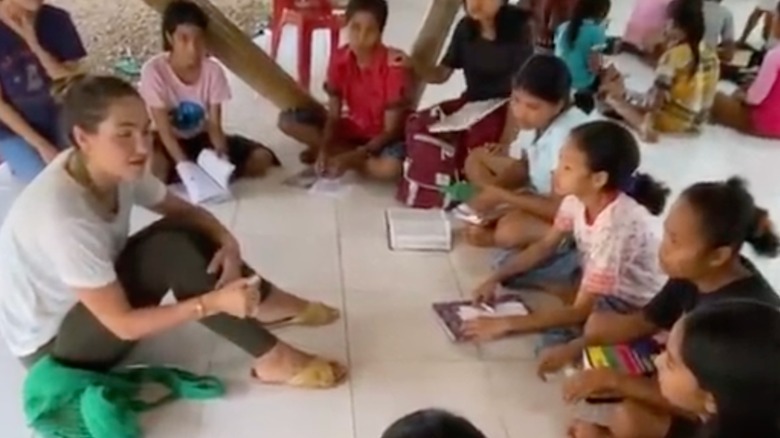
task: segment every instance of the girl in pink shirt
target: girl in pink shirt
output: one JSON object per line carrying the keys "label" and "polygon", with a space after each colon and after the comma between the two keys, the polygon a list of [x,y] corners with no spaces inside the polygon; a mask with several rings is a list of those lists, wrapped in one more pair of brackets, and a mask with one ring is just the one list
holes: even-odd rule
{"label": "girl in pink shirt", "polygon": [[175,167],[182,162],[196,161],[198,154],[204,149],[213,149],[236,166],[236,176],[261,177],[271,166],[280,164],[271,150],[257,142],[237,135],[226,135],[222,126],[222,105],[232,97],[224,70],[217,62],[207,56],[205,45],[205,34],[208,24],[208,17],[197,5],[188,1],[177,0],[170,3],[163,14],[163,33],[165,52],[150,59],[142,68],[140,86],[140,92],[149,110],[157,131],[155,142],[157,150],[161,156],[154,160],[156,175],[168,183],[177,179]]}
{"label": "girl in pink shirt", "polygon": [[553,226],[545,237],[515,254],[513,258],[498,268],[475,292],[476,301],[492,300],[498,285],[545,265],[558,248],[573,239],[581,259],[582,276],[571,304],[560,309],[536,312],[530,315],[498,318],[485,318],[468,321],[464,327],[464,335],[477,340],[484,340],[515,333],[544,332],[540,347],[545,348],[570,341],[578,335],[579,329],[571,330],[603,312],[627,313],[641,308],[659,292],[667,279],[658,262],[659,239],[653,231],[650,218],[662,212],[669,191],[648,175],[635,173],[641,161],[637,140],[625,127],[611,121],[594,121],[574,128],[561,152],[554,176],[555,191],[564,197]]}
{"label": "girl in pink shirt", "polygon": [[[729,127],[750,135],[771,138],[780,138],[780,44],[769,51],[765,56],[755,80],[746,91],[738,90],[734,95],[717,94],[713,105],[711,118],[714,123]],[[775,37],[780,39],[780,20],[775,20],[773,31]],[[780,2],[776,12],[780,17]]]}
{"label": "girl in pink shirt", "polygon": [[663,38],[663,33],[667,20],[667,8],[671,0],[636,0],[622,39],[623,49],[629,52],[646,55],[653,55]]}

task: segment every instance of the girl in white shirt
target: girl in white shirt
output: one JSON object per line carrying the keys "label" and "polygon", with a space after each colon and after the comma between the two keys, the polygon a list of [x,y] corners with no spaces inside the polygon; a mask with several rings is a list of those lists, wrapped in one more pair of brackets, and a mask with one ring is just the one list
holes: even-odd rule
{"label": "girl in white shirt", "polygon": [[[132,86],[113,77],[79,78],[64,95],[62,121],[72,146],[48,166],[21,194],[12,207],[0,231],[0,252],[4,260],[0,267],[0,331],[12,351],[28,367],[47,354],[69,366],[99,370],[111,368],[125,356],[137,341],[196,319],[253,356],[252,374],[262,382],[308,387],[332,387],[345,377],[344,366],[299,351],[279,340],[265,328],[268,323],[283,322],[313,326],[332,323],[339,312],[320,303],[312,303],[291,295],[264,279],[242,261],[238,242],[213,215],[170,194],[162,183],[148,172],[151,155],[150,122],[143,102]],[[128,238],[131,206],[140,205],[162,215],[163,219]],[[170,289],[178,300],[175,304],[163,305],[159,302]]]}

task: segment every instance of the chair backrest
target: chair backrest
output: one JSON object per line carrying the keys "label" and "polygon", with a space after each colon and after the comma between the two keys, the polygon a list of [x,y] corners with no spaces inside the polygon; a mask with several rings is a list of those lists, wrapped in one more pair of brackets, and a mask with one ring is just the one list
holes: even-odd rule
{"label": "chair backrest", "polygon": [[332,14],[334,8],[331,0],[273,0],[272,8],[273,24],[274,28],[281,19],[284,10],[298,10],[315,11],[324,15],[328,15]]}

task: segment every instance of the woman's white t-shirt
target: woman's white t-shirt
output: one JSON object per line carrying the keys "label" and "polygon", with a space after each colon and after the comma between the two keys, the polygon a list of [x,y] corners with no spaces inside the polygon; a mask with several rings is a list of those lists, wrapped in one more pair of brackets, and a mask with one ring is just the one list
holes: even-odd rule
{"label": "woman's white t-shirt", "polygon": [[21,357],[32,354],[55,337],[65,316],[78,301],[73,288],[94,288],[108,285],[116,280],[114,262],[125,244],[129,233],[130,212],[133,205],[149,207],[159,204],[166,195],[166,187],[148,172],[135,182],[121,184],[119,188],[118,213],[111,222],[101,218],[88,202],[87,190],[70,176],[64,168],[71,151],[65,151],[24,189],[12,206],[0,232],[0,333],[5,339],[14,355]]}

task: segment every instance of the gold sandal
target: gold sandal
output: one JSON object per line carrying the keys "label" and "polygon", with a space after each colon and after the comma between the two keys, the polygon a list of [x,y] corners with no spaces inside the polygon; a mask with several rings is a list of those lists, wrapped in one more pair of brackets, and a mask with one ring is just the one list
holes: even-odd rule
{"label": "gold sandal", "polygon": [[303,368],[289,379],[283,382],[273,382],[265,381],[259,377],[252,370],[252,377],[264,384],[277,385],[284,385],[297,388],[308,389],[327,389],[335,387],[344,382],[347,375],[347,371],[345,367],[339,363],[334,361],[330,361],[320,358],[314,358]]}
{"label": "gold sandal", "polygon": [[274,329],[292,325],[297,325],[307,327],[315,327],[328,325],[339,319],[340,315],[339,310],[328,306],[320,302],[308,302],[304,309],[296,315],[288,318],[269,323],[263,324],[268,328]]}

